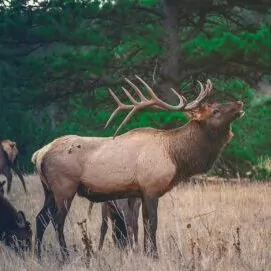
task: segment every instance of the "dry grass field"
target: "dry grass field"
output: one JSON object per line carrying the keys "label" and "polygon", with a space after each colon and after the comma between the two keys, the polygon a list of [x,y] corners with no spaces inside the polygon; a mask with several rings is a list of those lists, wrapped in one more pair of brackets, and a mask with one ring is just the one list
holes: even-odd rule
{"label": "dry grass field", "polygon": [[[137,252],[120,252],[112,245],[111,230],[107,233],[104,249],[100,252],[96,252],[99,236],[99,229],[101,221],[100,208],[99,204],[94,205],[91,219],[87,221],[87,229],[93,243],[95,254],[90,261],[90,266],[86,268],[85,259],[85,252],[80,229],[77,223],[87,217],[88,205],[87,200],[76,197],[68,216],[65,229],[66,239],[71,255],[71,262],[62,267],[59,263],[60,255],[55,234],[51,225],[47,229],[44,238],[45,245],[43,255],[43,261],[39,263],[32,254],[26,256],[25,260],[17,257],[9,250],[0,245],[0,270],[51,270],[130,270],[211,270],[271,270],[271,183],[230,184],[221,183],[207,185],[191,184],[181,185],[160,199],[159,210],[158,244],[160,256],[160,260],[153,260],[144,256],[142,252],[143,238],[142,222],[140,214],[140,229],[139,233],[140,247]],[[28,197],[24,193],[20,184],[15,178],[9,200],[19,209],[24,210],[32,225],[35,233],[35,217],[43,203],[43,192],[37,175],[26,176],[29,193]]]}

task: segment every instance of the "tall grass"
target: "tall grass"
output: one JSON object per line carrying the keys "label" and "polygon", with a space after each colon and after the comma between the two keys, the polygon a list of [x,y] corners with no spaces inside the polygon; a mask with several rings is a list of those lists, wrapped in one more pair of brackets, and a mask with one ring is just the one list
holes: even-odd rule
{"label": "tall grass", "polygon": [[[38,262],[33,255],[27,255],[25,260],[18,257],[8,249],[0,245],[0,270],[51,270],[123,270],[208,270],[271,270],[271,184],[257,182],[244,184],[213,184],[209,185],[191,184],[181,185],[163,197],[159,203],[159,223],[157,235],[159,252],[160,256],[159,260],[153,260],[146,257],[142,254],[143,238],[142,220],[140,215],[139,243],[141,248],[136,252],[121,252],[112,245],[111,232],[107,234],[103,250],[99,253],[97,250],[101,220],[100,205],[94,204],[90,220],[87,216],[88,201],[77,196],[74,200],[66,222],[65,229],[66,240],[71,254],[71,262],[62,267],[59,262],[60,253],[53,227],[49,226],[44,236],[44,247],[42,263]],[[43,203],[43,193],[38,176],[30,175],[26,177],[29,195],[25,195],[20,184],[15,178],[9,200],[19,209],[23,209],[33,226],[33,232],[35,232],[35,217]],[[82,221],[87,218],[87,237],[91,238],[94,254],[90,259],[89,268],[86,264],[86,243],[81,241],[86,235],[82,236],[82,227],[76,223]]]}

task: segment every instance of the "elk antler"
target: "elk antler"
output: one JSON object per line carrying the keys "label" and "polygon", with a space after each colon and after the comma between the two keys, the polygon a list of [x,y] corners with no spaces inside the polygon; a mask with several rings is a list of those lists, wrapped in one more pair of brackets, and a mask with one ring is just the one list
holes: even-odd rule
{"label": "elk antler", "polygon": [[199,106],[203,101],[210,93],[212,89],[212,83],[208,78],[205,89],[203,85],[199,80],[198,82],[200,85],[201,89],[200,93],[196,99],[188,104],[185,97],[178,93],[175,89],[171,88],[171,91],[178,97],[179,101],[179,105],[171,105],[165,102],[158,98],[152,89],[142,78],[137,75],[134,76],[145,86],[148,93],[150,94],[151,98],[147,99],[142,93],[138,87],[127,78],[125,80],[134,90],[139,97],[140,101],[135,100],[126,88],[122,87],[124,92],[132,104],[123,104],[111,89],[109,88],[110,93],[116,102],[118,106],[111,115],[106,124],[105,128],[108,126],[117,113],[123,110],[131,110],[122,122],[116,131],[113,137],[115,137],[118,132],[131,118],[133,114],[137,111],[147,107],[164,109],[170,111],[186,111],[191,110]]}

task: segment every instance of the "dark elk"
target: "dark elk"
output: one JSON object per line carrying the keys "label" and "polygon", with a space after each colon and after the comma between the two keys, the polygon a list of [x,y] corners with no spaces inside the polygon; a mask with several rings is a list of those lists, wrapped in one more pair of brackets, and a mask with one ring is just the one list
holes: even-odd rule
{"label": "dark elk", "polygon": [[[141,204],[140,198],[131,198],[126,199],[122,199],[104,202],[103,202],[101,206],[102,220],[100,231],[99,250],[103,248],[104,239],[108,229],[108,219],[110,219],[112,224],[112,238],[115,245],[120,248],[129,247],[133,248],[133,244],[138,245],[138,221],[139,211]],[[93,204],[91,201],[90,206],[89,217]]]}
{"label": "dark elk", "polygon": [[17,174],[23,186],[25,192],[28,192],[27,191],[24,179],[19,167],[18,162],[17,155],[18,157],[18,150],[14,141],[8,140],[1,140],[0,143],[0,174],[4,174],[7,179],[7,193],[11,193],[10,192],[12,181],[12,170]]}
{"label": "dark elk", "polygon": [[110,92],[118,106],[109,119],[107,125],[120,110],[131,110],[116,132],[128,121],[135,112],[144,108],[154,108],[162,110],[185,112],[190,118],[189,122],[179,128],[170,130],[161,130],[150,128],[138,128],[118,136],[110,137],[84,137],[73,135],[64,136],[56,139],[33,154],[32,159],[40,175],[45,194],[45,203],[36,219],[37,232],[36,241],[37,248],[36,253],[40,258],[42,237],[51,218],[54,222],[64,259],[68,257],[68,253],[63,231],[66,216],[76,193],[94,202],[100,202],[130,197],[142,197],[142,211],[144,226],[144,252],[154,257],[158,256],[156,242],[158,199],[180,182],[188,180],[191,176],[207,172],[211,167],[225,146],[233,136],[230,125],[237,118],[243,115],[243,103],[239,101],[224,104],[216,103],[203,103],[213,88],[209,79],[205,87],[199,82],[201,89],[199,96],[189,104],[186,99],[175,90],[171,89],[180,101],[177,105],[171,105],[161,100],[144,80],[136,76],[148,92],[151,98],[146,98],[137,86],[129,80],[125,79],[139,97],[140,101],[135,99],[126,88],[122,88],[132,104],[123,104],[111,89]]}
{"label": "dark elk", "polygon": [[32,244],[32,232],[30,223],[26,219],[24,213],[21,211],[17,211],[12,205],[4,196],[4,190],[1,190],[0,197],[0,241],[15,250],[17,253],[31,250]]}

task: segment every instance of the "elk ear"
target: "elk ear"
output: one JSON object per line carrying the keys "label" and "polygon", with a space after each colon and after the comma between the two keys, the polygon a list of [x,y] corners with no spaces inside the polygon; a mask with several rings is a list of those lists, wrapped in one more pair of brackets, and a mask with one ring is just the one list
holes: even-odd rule
{"label": "elk ear", "polygon": [[188,112],[185,112],[186,116],[187,116],[191,119],[199,121],[204,119],[205,118],[205,114],[208,108],[208,104],[203,104],[198,107]]}
{"label": "elk ear", "polygon": [[3,140],[2,142],[1,140],[1,145],[4,151],[7,155],[10,162],[11,160],[12,164],[16,158],[18,154],[18,150],[16,146],[16,142],[8,140]]}
{"label": "elk ear", "polygon": [[19,228],[25,228],[26,226],[26,219],[24,213],[22,211],[18,211],[16,215],[16,223]]}

